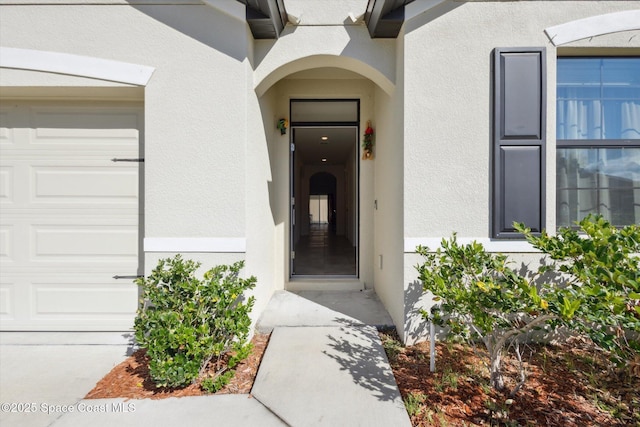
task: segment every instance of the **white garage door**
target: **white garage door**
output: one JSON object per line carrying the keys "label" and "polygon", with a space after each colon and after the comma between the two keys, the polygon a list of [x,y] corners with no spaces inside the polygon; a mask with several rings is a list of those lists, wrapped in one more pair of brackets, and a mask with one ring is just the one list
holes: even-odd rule
{"label": "white garage door", "polygon": [[[126,330],[132,327],[138,300],[138,290],[130,277],[140,274],[139,251],[142,219],[139,204],[141,163],[135,160],[142,158],[142,107],[138,104],[39,102],[22,102],[2,101],[0,108],[0,330]],[[127,276],[122,280],[113,276]]]}

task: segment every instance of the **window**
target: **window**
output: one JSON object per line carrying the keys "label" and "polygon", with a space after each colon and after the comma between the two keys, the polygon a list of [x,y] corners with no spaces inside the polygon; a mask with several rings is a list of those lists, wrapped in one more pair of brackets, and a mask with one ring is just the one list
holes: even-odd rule
{"label": "window", "polygon": [[559,58],[557,65],[557,132],[556,213],[558,226],[571,226],[589,214],[600,214],[617,226],[640,224],[640,57],[626,58]]}

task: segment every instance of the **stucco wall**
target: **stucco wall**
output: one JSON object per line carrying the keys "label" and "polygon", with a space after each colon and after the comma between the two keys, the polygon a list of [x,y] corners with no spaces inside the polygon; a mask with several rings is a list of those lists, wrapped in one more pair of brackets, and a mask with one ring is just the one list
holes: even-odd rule
{"label": "stucco wall", "polygon": [[[489,237],[491,149],[491,57],[493,49],[497,47],[547,46],[547,208],[546,223],[549,228],[555,228],[555,65],[556,49],[544,32],[547,27],[579,18],[635,8],[631,2],[549,2],[448,2],[405,23],[405,65],[404,69],[405,91],[405,237],[441,237],[456,231],[462,236],[484,238]],[[632,34],[604,36],[581,42],[582,46],[614,46],[627,48],[640,46],[640,40]]]}
{"label": "stucco wall", "polygon": [[[247,238],[246,259],[247,274],[258,276],[258,285],[252,293],[256,298],[254,309],[255,321],[268,303],[272,294],[275,289],[282,289],[282,281],[276,280],[276,272],[281,271],[277,263],[277,244],[276,233],[278,228],[283,226],[283,219],[280,212],[276,211],[278,192],[274,185],[274,178],[278,173],[270,159],[278,149],[278,138],[279,134],[274,125],[276,98],[269,94],[258,99],[253,91],[248,89],[247,129],[246,180],[246,234]],[[251,87],[251,73],[247,73],[247,89]]]}
{"label": "stucco wall", "polygon": [[[3,46],[93,56],[155,67],[155,71],[145,90],[146,149],[146,237],[244,237],[244,201],[242,193],[235,190],[244,186],[244,153],[246,106],[245,78],[247,70],[243,63],[246,56],[247,35],[245,23],[218,12],[208,6],[60,6],[53,7],[23,6],[1,6],[0,21],[0,39]],[[211,167],[215,164],[235,167]]]}
{"label": "stucco wall", "polygon": [[[413,253],[412,243],[426,242],[435,247],[440,239],[456,231],[461,239],[482,239],[492,250],[504,252],[532,252],[528,244],[490,241],[492,114],[492,50],[497,47],[545,46],[547,50],[547,85],[546,228],[555,230],[555,62],[558,51],[544,32],[545,28],[581,18],[635,8],[634,2],[446,2],[405,22],[405,44],[404,91],[405,105],[404,174],[404,234],[405,240],[404,281],[407,297],[414,301],[422,297],[414,267],[418,259]],[[640,44],[637,31],[596,37],[571,44],[592,49],[583,54],[603,53],[601,47],[635,48],[638,55]],[[423,338],[417,310],[421,306],[408,300],[405,339],[413,341]],[[525,256],[535,258],[533,253]]]}
{"label": "stucco wall", "polygon": [[254,81],[256,92],[260,95],[273,85],[286,76],[296,72],[319,67],[336,67],[349,69],[375,82],[387,92],[393,91],[395,79],[395,40],[371,39],[365,26],[313,25],[315,26],[286,26],[279,40],[260,40],[255,42],[254,68],[255,70]]}
{"label": "stucco wall", "polygon": [[404,177],[404,139],[405,135],[404,118],[404,41],[401,33],[396,42],[396,86],[393,94],[388,94],[378,87],[375,92],[376,126],[375,144],[376,162],[375,188],[376,208],[374,212],[375,241],[374,254],[375,290],[392,318],[402,337],[405,319],[403,276],[403,210],[404,190],[402,184]]}

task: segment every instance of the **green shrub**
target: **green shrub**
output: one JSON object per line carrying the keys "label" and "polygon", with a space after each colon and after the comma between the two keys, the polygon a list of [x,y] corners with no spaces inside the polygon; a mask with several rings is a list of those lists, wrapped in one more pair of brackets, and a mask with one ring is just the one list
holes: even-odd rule
{"label": "green shrub", "polygon": [[183,260],[179,254],[173,258],[162,259],[148,277],[138,279],[137,284],[142,287],[143,295],[135,322],[135,337],[140,346],[146,349],[149,360],[150,374],[157,387],[182,387],[194,383],[203,373],[210,361],[223,362],[215,364],[219,369],[213,378],[205,381],[206,388],[214,391],[225,385],[233,375],[233,369],[239,360],[246,358],[250,350],[247,340],[251,323],[249,315],[254,303],[253,296],[245,300],[244,293],[255,287],[256,277],[245,279],[238,277],[244,262],[215,267],[204,273],[203,279],[198,279],[194,274],[201,264],[190,260]]}
{"label": "green shrub", "polygon": [[[544,231],[538,236],[532,235],[531,231],[521,224],[516,224],[516,229],[524,234],[532,245],[548,255],[554,262],[545,269],[550,269],[568,278],[570,288],[580,304],[570,323],[570,327],[589,336],[600,347],[611,352],[613,360],[620,364],[631,359],[640,352],[640,345],[637,340],[640,333],[640,251],[640,227],[633,225],[617,228],[600,216],[589,215],[578,223],[580,229],[560,228],[554,237]],[[632,339],[628,339],[630,331]]]}
{"label": "green shrub", "polygon": [[[562,324],[570,329],[589,336],[601,348],[611,352],[611,359],[619,364],[637,362],[640,351],[640,265],[640,227],[633,225],[618,229],[600,216],[589,216],[578,223],[580,229],[561,228],[554,237],[544,231],[535,237],[523,224],[514,224],[516,229],[524,234],[529,242],[552,259],[551,263],[544,262],[537,271],[526,271],[523,276],[510,267],[506,255],[487,253],[481,244],[476,242],[466,245],[458,245],[455,233],[450,241],[443,240],[440,248],[431,253],[428,248],[418,247],[417,252],[425,257],[425,262],[417,267],[424,289],[432,294],[438,304],[434,310],[422,314],[436,323],[449,326],[451,334],[472,341],[481,339],[488,351],[492,386],[500,390],[504,386],[501,362],[502,353],[513,346],[518,357],[518,342],[523,335],[534,329],[545,326],[552,328]],[[537,283],[534,279],[544,274],[555,277],[554,283]],[[522,374],[519,385],[525,380]]]}
{"label": "green shrub", "polygon": [[[530,331],[547,326],[557,326],[559,319],[571,317],[576,308],[576,301],[559,288],[545,284],[535,284],[535,277],[527,278],[520,275],[510,266],[506,255],[488,253],[481,243],[475,242],[465,245],[458,244],[455,233],[450,240],[443,239],[440,247],[434,253],[424,247],[418,247],[416,251],[424,257],[425,263],[416,266],[425,291],[430,292],[438,304],[431,312],[423,312],[423,316],[438,324],[448,326],[451,334],[471,342],[481,340],[487,349],[491,384],[496,389],[504,389],[502,358],[505,351],[513,348],[518,358],[518,342]],[[522,371],[520,385],[511,392],[515,393],[524,380]]]}

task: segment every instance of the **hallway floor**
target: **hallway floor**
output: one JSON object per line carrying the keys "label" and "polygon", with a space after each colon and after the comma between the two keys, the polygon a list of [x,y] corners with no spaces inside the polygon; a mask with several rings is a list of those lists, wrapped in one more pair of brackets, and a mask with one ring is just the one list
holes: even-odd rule
{"label": "hallway floor", "polygon": [[310,235],[301,237],[295,248],[294,275],[323,275],[327,276],[336,275],[356,276],[356,249],[348,240],[345,236],[338,236],[330,230],[329,224],[311,224]]}

